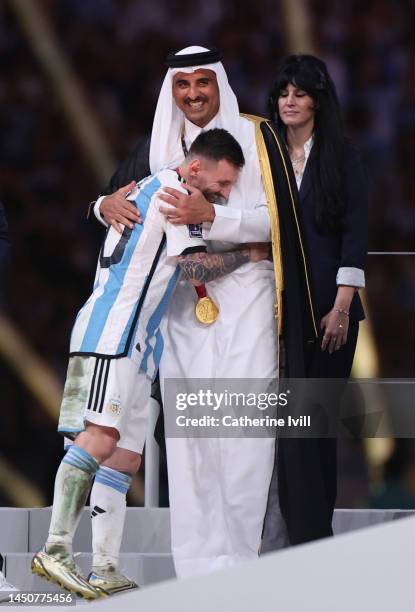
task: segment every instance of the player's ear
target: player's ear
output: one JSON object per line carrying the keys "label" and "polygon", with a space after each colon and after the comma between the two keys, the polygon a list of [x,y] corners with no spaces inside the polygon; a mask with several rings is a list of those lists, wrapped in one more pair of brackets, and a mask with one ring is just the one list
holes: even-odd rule
{"label": "player's ear", "polygon": [[196,176],[200,171],[201,167],[201,163],[200,159],[196,158],[195,157],[190,163],[188,167],[190,177],[191,176]]}

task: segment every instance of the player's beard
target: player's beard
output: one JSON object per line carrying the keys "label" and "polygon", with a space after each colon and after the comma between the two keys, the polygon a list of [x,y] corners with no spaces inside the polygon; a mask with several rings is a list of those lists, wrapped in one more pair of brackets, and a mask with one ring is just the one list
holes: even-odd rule
{"label": "player's beard", "polygon": [[228,200],[224,197],[222,195],[211,192],[207,190],[202,192],[206,199],[211,203],[225,206],[227,204]]}

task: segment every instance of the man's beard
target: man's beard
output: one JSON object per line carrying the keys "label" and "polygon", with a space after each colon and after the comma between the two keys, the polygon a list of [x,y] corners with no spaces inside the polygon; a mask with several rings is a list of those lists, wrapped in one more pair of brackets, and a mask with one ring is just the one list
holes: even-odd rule
{"label": "man's beard", "polygon": [[204,192],[203,193],[205,197],[210,203],[224,206],[227,205],[228,200],[224,197],[222,195],[213,193],[208,191]]}

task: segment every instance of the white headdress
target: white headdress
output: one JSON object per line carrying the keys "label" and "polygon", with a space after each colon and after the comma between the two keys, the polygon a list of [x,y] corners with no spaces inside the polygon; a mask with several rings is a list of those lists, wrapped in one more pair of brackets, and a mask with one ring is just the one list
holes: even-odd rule
{"label": "white headdress", "polygon": [[[174,68],[169,68],[162,85],[155,113],[151,137],[150,154],[150,168],[152,173],[158,172],[163,167],[177,167],[183,160],[183,152],[181,142],[181,135],[185,119],[184,113],[176,106],[172,93],[173,77],[179,72],[191,73],[199,69],[208,69],[216,72],[220,98],[219,110],[213,122],[215,127],[223,128],[230,132],[240,144],[245,155],[246,165],[238,182],[240,184],[243,178],[247,179],[249,174],[249,183],[244,179],[245,186],[239,185],[239,208],[245,208],[243,202],[249,203],[248,208],[254,207],[252,188],[252,172],[255,176],[255,184],[258,184],[259,166],[256,151],[253,125],[248,121],[240,117],[238,103],[235,95],[229,84],[227,76],[222,63],[218,61],[209,64],[203,63],[197,65],[193,54],[204,53],[210,50],[199,46],[192,46],[179,51],[175,56],[192,55],[191,65]],[[236,194],[232,193],[232,201]]]}

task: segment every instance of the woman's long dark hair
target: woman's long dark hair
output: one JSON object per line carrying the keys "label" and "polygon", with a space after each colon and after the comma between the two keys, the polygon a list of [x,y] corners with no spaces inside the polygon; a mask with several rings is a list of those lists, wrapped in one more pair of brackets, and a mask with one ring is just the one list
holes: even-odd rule
{"label": "woman's long dark hair", "polygon": [[281,93],[289,83],[306,92],[314,100],[316,108],[314,130],[314,145],[317,154],[315,170],[313,178],[314,187],[317,193],[316,202],[316,220],[319,227],[338,228],[341,224],[344,213],[343,184],[344,147],[345,141],[339,103],[335,87],[324,62],[311,55],[292,55],[285,59],[280,67],[269,97],[269,110],[271,118],[276,122],[281,132],[285,134],[286,130],[278,112],[278,99]]}

